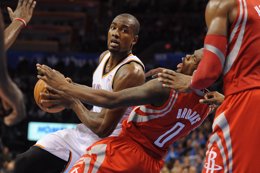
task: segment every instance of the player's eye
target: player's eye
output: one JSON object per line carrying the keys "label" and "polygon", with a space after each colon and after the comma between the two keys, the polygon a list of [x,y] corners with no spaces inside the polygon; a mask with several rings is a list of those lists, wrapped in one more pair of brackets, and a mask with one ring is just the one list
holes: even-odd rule
{"label": "player's eye", "polygon": [[127,28],[123,28],[122,31],[124,33],[128,33],[128,29]]}
{"label": "player's eye", "polygon": [[112,30],[116,29],[117,28],[113,25],[111,25],[110,28]]}
{"label": "player's eye", "polygon": [[196,56],[194,54],[192,57],[195,63],[198,64],[198,61]]}

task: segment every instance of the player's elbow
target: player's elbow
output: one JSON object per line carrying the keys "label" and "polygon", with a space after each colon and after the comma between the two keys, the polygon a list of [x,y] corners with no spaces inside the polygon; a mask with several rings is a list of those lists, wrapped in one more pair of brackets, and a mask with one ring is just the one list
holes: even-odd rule
{"label": "player's elbow", "polygon": [[113,132],[107,129],[102,129],[97,131],[96,130],[96,135],[100,138],[104,138],[110,136],[112,133]]}

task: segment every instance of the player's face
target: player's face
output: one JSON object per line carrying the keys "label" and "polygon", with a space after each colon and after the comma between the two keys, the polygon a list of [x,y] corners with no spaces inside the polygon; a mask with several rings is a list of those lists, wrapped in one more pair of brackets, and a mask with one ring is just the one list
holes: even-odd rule
{"label": "player's face", "polygon": [[177,70],[175,71],[188,75],[192,75],[194,71],[195,70],[196,70],[201,59],[203,54],[202,49],[201,49],[194,51],[194,54],[190,55],[186,55],[186,56],[182,58],[182,63],[181,63],[177,65]]}
{"label": "player's face", "polygon": [[110,51],[116,53],[127,52],[131,51],[133,46],[136,42],[138,37],[134,34],[134,22],[126,17],[119,16],[115,18],[111,24],[108,33],[108,38],[107,42],[108,48]]}

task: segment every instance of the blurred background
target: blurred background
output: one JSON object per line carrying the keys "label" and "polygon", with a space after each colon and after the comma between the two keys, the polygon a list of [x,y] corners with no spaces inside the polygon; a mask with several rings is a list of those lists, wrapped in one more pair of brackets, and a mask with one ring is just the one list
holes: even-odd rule
{"label": "blurred background", "polygon": [[[207,0],[96,0],[38,0],[34,14],[28,26],[23,29],[17,40],[8,52],[8,63],[11,76],[22,90],[26,96],[27,118],[22,122],[12,127],[7,127],[0,121],[0,133],[1,137],[0,146],[0,172],[12,172],[12,160],[20,153],[28,149],[39,138],[44,134],[72,126],[79,122],[75,114],[69,110],[65,110],[60,113],[54,114],[49,114],[40,110],[35,103],[33,97],[33,89],[37,80],[35,63],[44,63],[60,71],[67,76],[72,78],[76,82],[90,86],[92,81],[92,75],[97,65],[97,61],[100,54],[107,49],[107,45],[106,41],[108,28],[113,18],[120,13],[129,13],[135,15],[140,22],[141,26],[138,44],[134,47],[134,52],[144,63],[147,71],[153,68],[160,67],[164,67],[175,69],[176,65],[180,62],[182,57],[202,47],[206,28],[204,20],[204,13]],[[165,158],[165,165],[162,171],[166,173],[171,172],[178,173],[195,172],[200,172],[205,151],[205,147],[208,136],[211,131],[211,122],[212,116],[210,116],[201,127],[198,128],[187,137],[180,140],[171,146],[168,154]],[[6,26],[10,23],[6,8],[8,6],[15,10],[17,0],[1,0],[0,3]]]}

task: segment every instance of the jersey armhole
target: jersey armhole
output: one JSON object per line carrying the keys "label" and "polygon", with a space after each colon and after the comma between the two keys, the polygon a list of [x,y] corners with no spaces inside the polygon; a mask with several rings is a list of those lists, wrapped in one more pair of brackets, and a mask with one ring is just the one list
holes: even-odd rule
{"label": "jersey armhole", "polygon": [[132,62],[134,62],[138,64],[142,67],[143,71],[145,71],[145,69],[143,65],[138,61],[134,60],[131,60],[121,65],[116,71],[114,77],[113,75],[112,84],[112,91],[114,89],[113,84],[114,86],[114,78],[119,70],[120,69],[125,65],[130,64]]}

